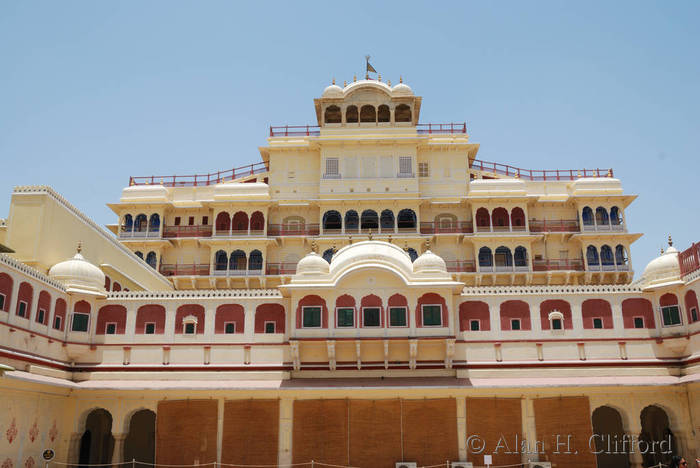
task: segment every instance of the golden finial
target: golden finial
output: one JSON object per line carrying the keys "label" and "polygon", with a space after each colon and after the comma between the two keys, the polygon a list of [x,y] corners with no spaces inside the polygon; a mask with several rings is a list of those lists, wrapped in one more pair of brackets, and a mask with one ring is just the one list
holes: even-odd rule
{"label": "golden finial", "polygon": [[344,80],[344,87],[347,87],[347,82],[348,81]]}
{"label": "golden finial", "polygon": [[404,245],[404,250],[407,251],[408,251],[408,244],[407,240],[405,240]]}
{"label": "golden finial", "polygon": [[430,239],[427,239],[425,243],[426,247],[426,251],[429,251],[430,249],[431,242],[430,244]]}
{"label": "golden finial", "polygon": [[315,239],[313,239],[311,243],[311,248],[312,252],[316,253],[318,252],[318,248]]}
{"label": "golden finial", "polygon": [[378,81],[381,82],[381,74],[378,74]]}
{"label": "golden finial", "polygon": [[514,176],[514,178],[519,179],[520,177],[520,176],[519,172],[516,172]]}
{"label": "golden finial", "polygon": [[162,177],[160,180],[160,184],[163,185],[164,181],[164,180]]}
{"label": "golden finial", "polygon": [[357,81],[357,77],[355,74],[353,77],[353,82],[356,82]]}
{"label": "golden finial", "polygon": [[402,76],[400,76],[400,78],[399,82],[402,83],[403,83],[402,78]]}
{"label": "golden finial", "polygon": [[133,186],[135,184],[133,178],[131,178],[129,184],[129,186]]}
{"label": "golden finial", "polygon": [[371,240],[373,239],[373,234],[371,229],[370,228],[368,235],[368,240],[372,241]]}
{"label": "golden finial", "polygon": [[82,249],[82,241],[78,241],[77,248],[77,253],[81,253]]}
{"label": "golden finial", "polygon": [[332,85],[335,85],[336,83],[336,81],[334,77],[332,80]]}
{"label": "golden finial", "polygon": [[392,238],[391,233],[388,237],[388,243],[392,243]]}
{"label": "golden finial", "polygon": [[611,178],[613,177],[612,173],[612,169],[609,169],[607,175],[607,177]]}
{"label": "golden finial", "polygon": [[669,233],[668,240],[668,244],[669,246],[673,246],[672,236]]}
{"label": "golden finial", "polygon": [[348,239],[349,245],[352,245],[352,236],[350,235],[349,234]]}
{"label": "golden finial", "polygon": [[388,80],[387,83],[388,86],[391,87],[391,80]]}
{"label": "golden finial", "polygon": [[660,250],[662,256],[664,253],[664,251],[663,246]]}
{"label": "golden finial", "polygon": [[335,244],[333,244],[331,250],[332,248],[332,250],[334,253],[337,252],[337,249]]}

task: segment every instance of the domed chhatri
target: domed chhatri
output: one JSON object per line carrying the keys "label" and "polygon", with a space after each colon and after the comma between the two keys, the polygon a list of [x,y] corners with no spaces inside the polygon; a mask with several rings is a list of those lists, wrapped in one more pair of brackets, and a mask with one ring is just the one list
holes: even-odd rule
{"label": "domed chhatri", "polygon": [[74,292],[101,296],[105,296],[106,292],[104,288],[105,280],[105,275],[100,268],[87,261],[81,254],[81,246],[79,243],[76,254],[72,258],[56,264],[49,270],[49,277],[65,284],[69,292]]}
{"label": "domed chhatri", "polygon": [[649,262],[644,271],[641,280],[645,288],[656,287],[663,285],[667,285],[674,284],[681,281],[681,272],[678,258],[679,252],[674,246],[670,235],[669,238],[669,247],[658,257]]}
{"label": "domed chhatri", "polygon": [[325,98],[342,97],[343,93],[343,89],[335,83],[335,79],[334,78],[332,84],[324,89],[322,96]]}
{"label": "domed chhatri", "polygon": [[313,251],[300,259],[297,265],[296,274],[299,275],[309,275],[328,274],[329,270],[329,263],[321,256]]}
{"label": "domed chhatri", "polygon": [[433,253],[429,250],[427,250],[413,262],[413,269],[416,274],[438,273],[447,274],[446,262],[439,256]]}

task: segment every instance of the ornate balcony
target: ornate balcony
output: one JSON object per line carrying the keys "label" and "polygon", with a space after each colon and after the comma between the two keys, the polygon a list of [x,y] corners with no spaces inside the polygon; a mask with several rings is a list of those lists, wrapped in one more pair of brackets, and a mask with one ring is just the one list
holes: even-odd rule
{"label": "ornate balcony", "polygon": [[165,276],[205,276],[209,275],[210,265],[208,264],[161,264],[159,271]]}
{"label": "ornate balcony", "polygon": [[319,224],[269,224],[267,232],[268,236],[274,237],[281,236],[319,236]]}
{"label": "ornate balcony", "polygon": [[443,234],[466,233],[473,233],[473,223],[470,221],[461,221],[457,222],[420,222],[420,234]]}
{"label": "ornate balcony", "polygon": [[529,219],[529,226],[530,232],[580,232],[580,228],[578,220],[575,219],[571,220],[558,219],[560,220],[543,220]]}
{"label": "ornate balcony", "polygon": [[533,271],[537,272],[540,271],[584,271],[584,262],[580,259],[535,259],[533,262]]}
{"label": "ornate balcony", "polygon": [[163,231],[163,238],[171,238],[194,237],[212,237],[212,225],[195,225],[187,226],[164,226]]}
{"label": "ornate balcony", "polygon": [[126,230],[120,229],[119,236],[120,239],[133,239],[156,238],[160,238],[161,234],[158,229],[154,230]]}

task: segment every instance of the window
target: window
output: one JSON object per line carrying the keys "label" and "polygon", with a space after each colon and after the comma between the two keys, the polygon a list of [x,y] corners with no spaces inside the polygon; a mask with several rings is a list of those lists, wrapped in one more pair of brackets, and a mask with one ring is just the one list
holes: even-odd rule
{"label": "window", "polygon": [[179,217],[175,217],[174,221],[174,225],[177,226],[179,226],[181,223],[181,217],[177,216]]}
{"label": "window", "polygon": [[635,317],[634,320],[634,328],[639,329],[644,328],[644,321],[643,317]]}
{"label": "window", "polygon": [[45,317],[46,313],[44,309],[39,309],[38,311],[37,318],[37,322],[44,324]]}
{"label": "window", "polygon": [[[691,314],[691,318],[692,322],[694,322],[698,321],[698,312],[696,308],[694,307],[690,309]],[[2,309],[2,305],[0,305],[0,309]]]}
{"label": "window", "polygon": [[146,323],[145,326],[144,333],[147,334],[155,334],[155,323]]}
{"label": "window", "polygon": [[234,334],[235,332],[235,323],[233,322],[228,322],[226,323],[225,324],[225,331],[224,329],[225,334]]}
{"label": "window", "polygon": [[264,332],[267,334],[272,334],[276,333],[276,326],[275,322],[269,321],[264,323]]}
{"label": "window", "polygon": [[4,309],[5,301],[5,296],[4,294],[0,294],[0,310],[2,310]]}
{"label": "window", "polygon": [[303,317],[302,324],[303,328],[321,328],[321,307],[314,306],[312,307],[303,307],[302,312]]}
{"label": "window", "polygon": [[191,322],[189,323],[184,324],[184,334],[195,334],[196,326],[196,324]]}
{"label": "window", "polygon": [[441,326],[441,305],[423,305],[422,308],[423,322],[423,326]]}
{"label": "window", "polygon": [[521,330],[521,324],[520,319],[512,319],[511,322],[511,330]]}
{"label": "window", "polygon": [[74,313],[73,316],[72,327],[72,331],[87,332],[88,330],[89,315],[81,313]]}
{"label": "window", "polygon": [[594,318],[593,321],[593,328],[596,329],[602,329],[603,327],[603,322],[602,318]]}
{"label": "window", "polygon": [[470,330],[473,331],[479,331],[480,329],[480,321],[478,320],[471,320],[470,323]]}
{"label": "window", "polygon": [[672,326],[681,324],[680,311],[678,305],[672,306],[666,306],[661,308],[662,315],[663,321],[664,326]]}
{"label": "window", "polygon": [[363,315],[363,327],[380,327],[380,309],[375,307],[367,307],[362,309]]}
{"label": "window", "polygon": [[354,308],[337,308],[337,327],[354,327]]}
{"label": "window", "polygon": [[56,316],[54,319],[54,329],[59,330],[61,329],[61,318],[60,316]]}
{"label": "window", "polygon": [[412,176],[412,157],[407,157],[401,156],[403,157],[399,157],[399,176]]}
{"label": "window", "polygon": [[392,327],[407,327],[407,315],[405,307],[391,307],[389,310],[389,319],[390,317],[389,325]]}
{"label": "window", "polygon": [[553,319],[552,320],[552,329],[555,330],[561,330],[562,328],[562,323],[561,319],[557,318]]}
{"label": "window", "polygon": [[208,226],[208,216],[203,216],[202,221],[202,225],[206,226],[207,224]]}
{"label": "window", "polygon": [[326,162],[325,177],[334,177],[339,176],[339,162],[338,158],[326,158]]}
{"label": "window", "polygon": [[17,315],[18,315],[21,317],[26,317],[26,313],[27,303],[23,301],[20,301]]}
{"label": "window", "polygon": [[418,165],[418,173],[419,177],[425,178],[430,176],[429,166],[429,162],[419,162]]}
{"label": "window", "polygon": [[107,323],[105,329],[105,334],[107,334],[111,335],[116,334],[116,323]]}
{"label": "window", "polygon": [[188,219],[188,225],[192,226],[193,224],[194,226],[194,218],[195,220],[194,216],[190,216]]}

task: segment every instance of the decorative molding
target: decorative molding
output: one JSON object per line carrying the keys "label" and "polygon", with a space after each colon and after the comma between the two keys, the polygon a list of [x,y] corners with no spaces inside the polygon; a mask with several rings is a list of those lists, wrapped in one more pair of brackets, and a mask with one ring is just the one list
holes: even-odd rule
{"label": "decorative molding", "polygon": [[613,293],[643,293],[642,289],[639,285],[633,284],[625,285],[579,285],[571,286],[567,285],[557,286],[496,286],[464,287],[461,296],[496,295],[537,295],[560,294],[590,294]]}
{"label": "decorative molding", "polygon": [[60,282],[52,279],[47,275],[34,268],[27,265],[5,254],[0,254],[0,262],[24,274],[53,287],[63,292],[66,292],[66,286]]}
{"label": "decorative molding", "polygon": [[186,290],[164,291],[126,291],[112,292],[108,293],[108,299],[182,299],[186,298],[199,299],[234,298],[269,298],[280,299],[283,297],[278,289],[232,289],[226,290],[220,289],[218,290]]}

